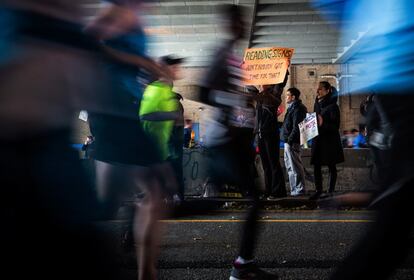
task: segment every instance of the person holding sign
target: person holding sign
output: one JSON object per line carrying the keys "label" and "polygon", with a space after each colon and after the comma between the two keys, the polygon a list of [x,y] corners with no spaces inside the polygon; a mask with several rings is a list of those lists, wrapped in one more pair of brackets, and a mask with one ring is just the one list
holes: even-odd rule
{"label": "person holding sign", "polygon": [[280,113],[281,95],[286,84],[289,73],[288,68],[294,52],[293,48],[270,47],[272,48],[256,48],[246,49],[242,68],[244,73],[244,83],[249,86],[254,86],[258,88],[257,93],[254,97],[256,104],[256,120],[255,131],[258,137],[257,140],[265,178],[265,196],[271,198],[286,197],[286,192],[283,171],[279,161],[279,154],[280,150],[279,146],[280,138],[277,118]]}
{"label": "person holding sign", "polygon": [[280,155],[280,150],[279,146],[280,138],[277,116],[277,110],[281,102],[281,94],[286,83],[288,74],[286,74],[285,81],[281,84],[261,86],[261,90],[255,98],[257,102],[256,107],[256,127],[255,131],[257,135],[259,150],[263,168],[265,181],[265,195],[269,197],[283,197],[287,196],[283,171],[279,161]]}
{"label": "person holding sign", "polygon": [[296,196],[304,194],[306,190],[305,187],[305,174],[303,164],[301,158],[299,123],[303,121],[306,117],[307,109],[299,98],[301,93],[297,88],[289,88],[286,94],[286,102],[288,106],[281,131],[280,137],[283,142],[284,140],[284,159],[285,165],[289,178],[291,196]]}
{"label": "person holding sign", "polygon": [[335,189],[337,175],[336,164],[340,163],[344,161],[344,155],[339,132],[340,120],[340,114],[339,107],[336,103],[338,98],[336,89],[327,81],[323,81],[319,83],[317,91],[317,97],[315,101],[314,108],[318,118],[318,127],[319,135],[313,139],[311,153],[311,164],[314,165],[314,172],[316,193],[309,199],[318,199],[322,193],[322,178],[321,165],[327,165],[329,169],[329,187],[328,192],[333,193]]}

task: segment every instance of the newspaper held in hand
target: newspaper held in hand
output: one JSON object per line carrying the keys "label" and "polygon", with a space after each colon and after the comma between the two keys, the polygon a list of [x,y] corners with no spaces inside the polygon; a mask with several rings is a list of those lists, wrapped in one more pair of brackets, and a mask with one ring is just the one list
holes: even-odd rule
{"label": "newspaper held in hand", "polygon": [[318,136],[318,128],[317,117],[316,113],[307,113],[306,117],[300,124],[299,122],[300,138],[300,144],[303,145],[307,143],[310,140],[317,136]]}

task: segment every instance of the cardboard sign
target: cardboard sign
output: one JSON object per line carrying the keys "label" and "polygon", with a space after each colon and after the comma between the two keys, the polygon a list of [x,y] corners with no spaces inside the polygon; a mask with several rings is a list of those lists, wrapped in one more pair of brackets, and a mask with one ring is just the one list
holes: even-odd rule
{"label": "cardboard sign", "polygon": [[300,138],[300,144],[303,145],[315,137],[318,136],[318,129],[317,118],[316,113],[310,113],[312,114],[307,114],[305,119],[300,123],[299,122]]}
{"label": "cardboard sign", "polygon": [[289,65],[294,52],[294,48],[271,47],[273,48],[256,48],[246,49],[242,67],[244,71],[244,81],[245,85],[260,85],[277,84],[283,82]]}

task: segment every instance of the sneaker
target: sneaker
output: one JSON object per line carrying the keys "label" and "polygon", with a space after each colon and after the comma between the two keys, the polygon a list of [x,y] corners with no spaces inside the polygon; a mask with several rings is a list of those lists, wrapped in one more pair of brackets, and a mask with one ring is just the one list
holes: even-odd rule
{"label": "sneaker", "polygon": [[334,195],[331,193],[324,193],[320,195],[319,199],[324,199],[332,197]]}
{"label": "sneaker", "polygon": [[179,206],[181,205],[183,201],[181,197],[177,194],[174,194],[172,199],[173,201],[173,205],[175,206]]}
{"label": "sneaker", "polygon": [[309,200],[318,200],[322,194],[322,192],[316,191],[314,194],[309,197]]}
{"label": "sneaker", "polygon": [[311,182],[312,183],[316,182],[315,181],[314,178],[315,177],[306,171],[305,172],[305,179]]}
{"label": "sneaker", "polygon": [[229,280],[275,280],[279,279],[278,275],[267,272],[257,267],[257,265],[253,262],[245,264],[241,264],[234,262],[233,266]]}
{"label": "sneaker", "polygon": [[307,195],[305,194],[307,193],[303,192],[294,193],[296,192],[290,194],[291,197],[301,197]]}

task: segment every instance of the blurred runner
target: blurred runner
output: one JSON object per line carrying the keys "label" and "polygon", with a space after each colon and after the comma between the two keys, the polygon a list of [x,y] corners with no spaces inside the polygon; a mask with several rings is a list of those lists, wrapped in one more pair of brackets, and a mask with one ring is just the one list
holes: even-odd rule
{"label": "blurred runner", "polygon": [[0,33],[0,132],[0,148],[2,156],[0,162],[1,196],[2,200],[0,208],[2,227],[0,232],[3,279],[76,279],[80,276],[91,279],[116,279],[114,264],[106,260],[108,254],[93,224],[96,219],[98,207],[92,186],[88,181],[80,163],[77,152],[70,147],[71,123],[81,103],[89,109],[93,98],[99,104],[98,92],[105,96],[107,77],[99,66],[97,48],[93,41],[82,34],[81,17],[81,1],[45,0],[6,1],[0,2],[0,19],[2,26]]}
{"label": "blurred runner", "polygon": [[95,139],[93,152],[89,155],[95,159],[98,194],[99,199],[105,206],[107,219],[115,215],[121,203],[133,193],[141,191],[145,193],[144,197],[135,208],[135,213],[131,225],[137,245],[138,273],[138,279],[157,279],[155,266],[159,251],[158,244],[162,234],[161,224],[157,221],[166,215],[166,211],[163,201],[165,194],[165,187],[176,189],[175,180],[169,180],[167,185],[162,183],[168,175],[163,166],[161,156],[155,142],[147,137],[142,128],[138,114],[143,92],[144,84],[139,83],[137,78],[149,80],[148,73],[155,78],[162,76],[169,77],[169,73],[165,71],[156,63],[146,56],[146,38],[137,13],[142,10],[141,1],[117,0],[110,4],[87,26],[86,31],[104,42],[101,47],[110,59],[105,65],[111,74],[114,95],[119,101],[118,111],[112,114],[92,113],[89,119],[91,131]]}
{"label": "blurred runner", "polygon": [[414,196],[414,151],[411,146],[414,141],[414,132],[412,128],[414,113],[412,109],[414,102],[414,87],[412,82],[414,78],[414,51],[412,47],[414,42],[414,2],[409,0],[394,1],[390,0],[376,0],[356,1],[352,0],[336,1],[321,0],[314,1],[317,6],[342,24],[342,39],[349,44],[349,39],[360,31],[367,32],[360,39],[362,46],[351,53],[351,61],[363,60],[364,75],[350,79],[351,91],[374,93],[374,109],[367,117],[368,143],[374,149],[382,178],[378,193],[370,206],[377,210],[377,217],[357,245],[345,259],[334,273],[330,279],[388,279],[392,273],[402,262],[409,252],[409,241],[413,224],[412,215],[413,211],[412,200]]}
{"label": "blurred runner", "polygon": [[211,116],[207,123],[205,144],[208,150],[210,158],[209,170],[211,182],[221,188],[225,184],[234,184],[245,187],[252,199],[252,204],[247,215],[246,221],[243,227],[239,255],[234,262],[229,280],[254,279],[279,279],[276,275],[268,273],[258,268],[254,259],[254,250],[258,227],[257,221],[259,208],[259,194],[254,185],[253,176],[250,176],[249,167],[249,161],[244,160],[249,150],[242,150],[245,146],[244,138],[240,136],[241,128],[232,126],[230,121],[236,119],[234,114],[238,107],[247,108],[250,98],[246,95],[241,94],[242,90],[240,63],[235,63],[236,59],[232,56],[232,51],[237,41],[245,35],[245,25],[242,19],[242,12],[239,6],[233,5],[222,5],[222,14],[223,24],[229,33],[230,37],[214,55],[214,60],[208,70],[200,93],[201,101],[213,106]]}

